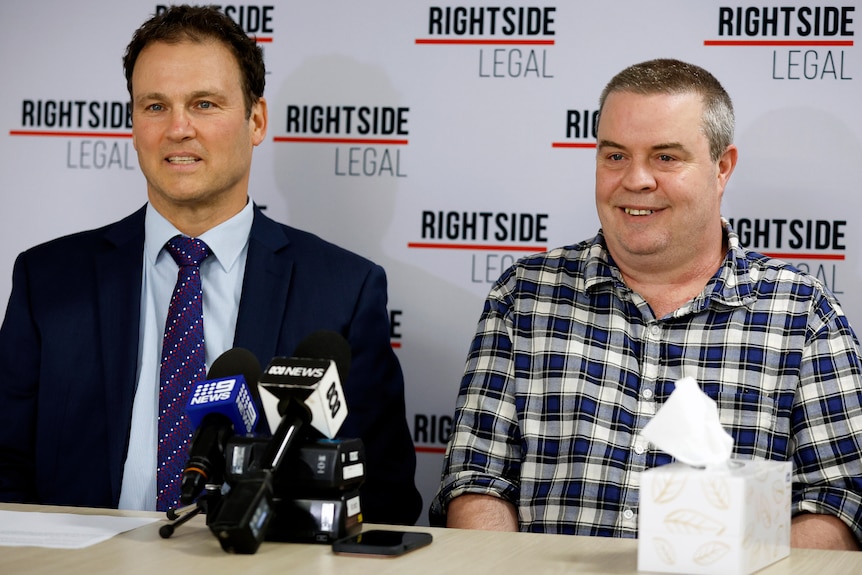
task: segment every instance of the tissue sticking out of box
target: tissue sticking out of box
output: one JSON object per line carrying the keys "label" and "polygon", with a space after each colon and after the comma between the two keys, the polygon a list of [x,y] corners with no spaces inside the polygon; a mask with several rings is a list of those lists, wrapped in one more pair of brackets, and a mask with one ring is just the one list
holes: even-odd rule
{"label": "tissue sticking out of box", "polygon": [[712,467],[726,465],[732,455],[733,439],[721,426],[715,401],[702,392],[695,380],[689,376],[675,382],[675,389],[653,418],[642,430],[641,435],[661,450],[669,454],[679,461],[692,466],[701,466]]}

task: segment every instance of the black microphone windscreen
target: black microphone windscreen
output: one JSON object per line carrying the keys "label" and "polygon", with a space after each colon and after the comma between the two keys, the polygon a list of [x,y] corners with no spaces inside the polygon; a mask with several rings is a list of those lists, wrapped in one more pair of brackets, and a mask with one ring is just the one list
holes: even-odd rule
{"label": "black microphone windscreen", "polygon": [[259,395],[258,384],[262,370],[257,357],[250,351],[243,348],[235,347],[224,352],[214,361],[207,375],[210,380],[239,375],[243,376],[252,396],[259,406]]}
{"label": "black microphone windscreen", "polygon": [[298,345],[293,355],[298,358],[319,359],[328,359],[334,361],[341,382],[345,382],[349,371],[351,359],[351,352],[349,344],[343,336],[333,330],[318,330],[305,337]]}

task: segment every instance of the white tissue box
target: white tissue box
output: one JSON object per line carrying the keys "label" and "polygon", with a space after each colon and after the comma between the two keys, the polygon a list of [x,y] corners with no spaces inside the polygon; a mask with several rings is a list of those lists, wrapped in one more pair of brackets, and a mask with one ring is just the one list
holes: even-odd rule
{"label": "white tissue box", "polygon": [[792,462],[753,460],[731,460],[726,467],[703,469],[676,462],[648,470],[641,474],[639,517],[638,571],[713,575],[747,575],[789,555],[790,548],[791,496]]}

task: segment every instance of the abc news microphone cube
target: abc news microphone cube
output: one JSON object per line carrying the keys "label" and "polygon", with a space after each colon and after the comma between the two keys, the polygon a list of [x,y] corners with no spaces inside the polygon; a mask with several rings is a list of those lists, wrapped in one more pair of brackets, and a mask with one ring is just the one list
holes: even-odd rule
{"label": "abc news microphone cube", "polygon": [[244,377],[239,375],[203,381],[196,384],[193,390],[186,409],[186,415],[193,428],[199,428],[207,415],[218,414],[226,416],[232,423],[236,434],[247,434],[252,432],[258,417],[258,414]]}
{"label": "abc news microphone cube", "polygon": [[334,361],[326,359],[290,358],[276,358],[265,369],[260,380],[260,392],[261,400],[272,434],[281,418],[279,403],[284,400],[301,401],[310,413],[310,425],[326,437],[334,438],[347,416],[347,409],[337,367]]}

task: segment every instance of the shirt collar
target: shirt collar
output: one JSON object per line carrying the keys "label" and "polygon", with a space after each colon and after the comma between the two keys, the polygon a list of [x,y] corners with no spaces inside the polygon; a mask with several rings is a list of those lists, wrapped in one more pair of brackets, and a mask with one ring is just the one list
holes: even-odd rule
{"label": "shirt collar", "polygon": [[722,217],[722,223],[728,246],[728,250],[722,265],[705,287],[701,295],[694,300],[702,299],[704,308],[711,301],[731,307],[737,307],[749,304],[755,299],[755,285],[759,279],[750,264],[749,252],[740,245],[738,236],[726,219]]}
{"label": "shirt collar", "polygon": [[625,288],[621,273],[616,265],[607,249],[603,231],[600,229],[597,234],[588,245],[584,274],[585,278],[585,285],[587,292],[598,286],[610,283],[615,283]]}
{"label": "shirt collar", "polygon": [[[237,262],[248,241],[253,219],[253,202],[248,201],[245,207],[237,214],[226,221],[200,235],[199,238],[207,244],[210,249],[211,253],[227,273]],[[183,235],[148,202],[146,210],[145,225],[145,256],[151,265],[155,264],[168,240],[177,235]]]}
{"label": "shirt collar", "polygon": [[[727,253],[721,266],[705,287],[703,291],[688,304],[677,310],[676,315],[706,308],[711,303],[731,307],[747,305],[754,299],[754,285],[757,280],[750,267],[747,250],[740,245],[738,236],[728,221],[722,217],[722,225],[728,247]],[[584,271],[585,287],[587,291],[596,289],[600,286],[608,284],[614,285],[619,289],[630,291],[623,281],[621,273],[607,249],[603,232],[601,228],[588,246]]]}

